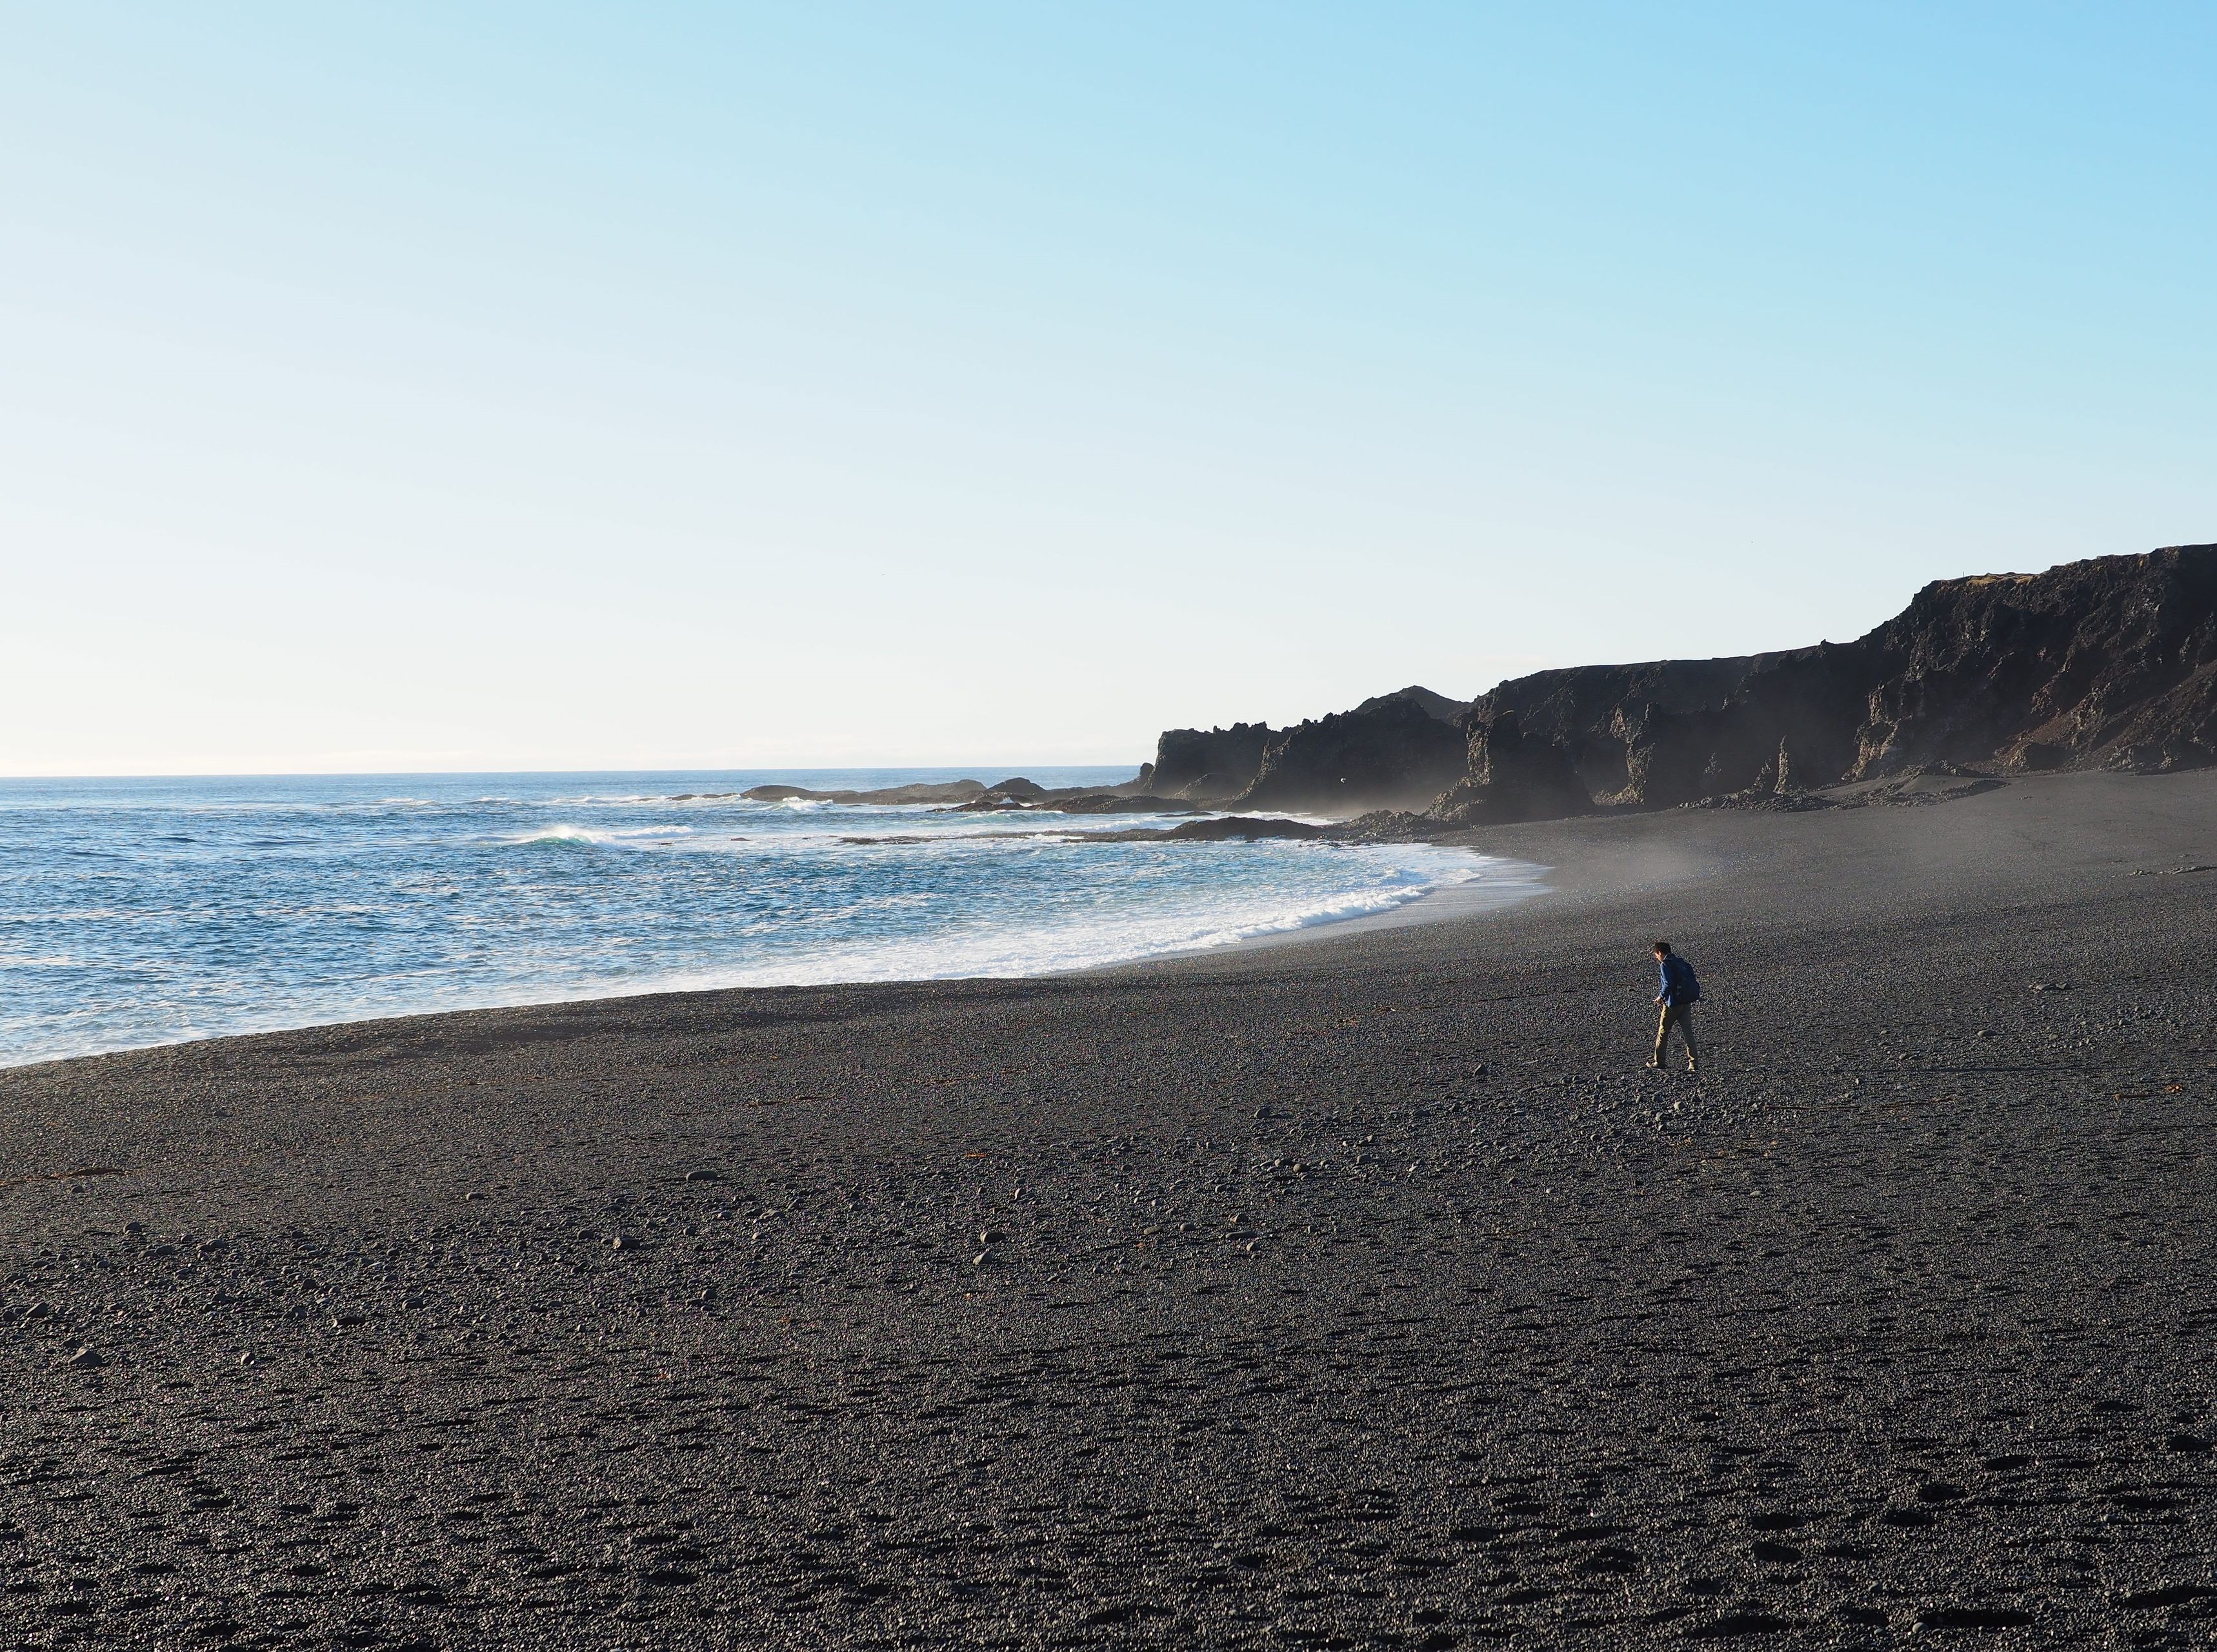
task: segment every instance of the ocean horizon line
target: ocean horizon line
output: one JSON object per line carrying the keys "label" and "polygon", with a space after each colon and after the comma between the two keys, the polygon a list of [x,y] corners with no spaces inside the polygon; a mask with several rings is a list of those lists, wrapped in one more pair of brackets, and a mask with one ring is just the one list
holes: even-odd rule
{"label": "ocean horizon line", "polygon": [[748,775],[812,777],[871,774],[912,774],[991,781],[1041,772],[1137,772],[1147,758],[1122,761],[1085,762],[898,763],[625,765],[590,765],[541,768],[489,766],[335,769],[230,769],[0,774],[0,784],[82,783],[146,782],[322,781],[493,777],[554,778],[608,775]]}

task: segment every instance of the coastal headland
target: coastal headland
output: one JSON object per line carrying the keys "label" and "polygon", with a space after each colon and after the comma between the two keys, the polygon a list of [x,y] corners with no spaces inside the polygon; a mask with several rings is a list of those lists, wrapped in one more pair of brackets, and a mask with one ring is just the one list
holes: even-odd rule
{"label": "coastal headland", "polygon": [[[2201,1645],[2217,1622],[2217,1263],[2212,1263],[2217,772],[2021,774],[1917,807],[1673,809],[1487,827],[1485,849],[1552,869],[1553,894],[1502,912],[1074,976],[651,997],[325,1028],[0,1071],[6,1384],[0,1395],[0,1615],[15,1644],[115,1647],[1776,1647]],[[1671,937],[1702,972],[1703,1073],[1644,1073],[1654,937]]]}
{"label": "coastal headland", "polygon": [[[1045,789],[1023,777],[834,794],[782,784],[754,788],[748,798],[943,806],[990,812],[1310,814],[1332,817],[1326,838],[1455,840],[1456,831],[1536,820],[1689,807],[1788,809],[1919,801],[1998,777],[2090,770],[2158,774],[2217,765],[2217,545],[2189,545],[2064,564],[2038,574],[1998,573],[1933,582],[1898,615],[1859,639],[1750,655],[1557,668],[1506,681],[1467,703],[1414,685],[1281,729],[1262,723],[1165,730],[1133,780],[1109,789]],[[1190,826],[1133,835],[1238,835],[1220,826]]]}
{"label": "coastal headland", "polygon": [[1893,618],[1860,638],[1745,656],[1566,667],[1509,680],[1467,703],[1414,686],[1284,729],[1257,724],[1165,731],[1131,789],[1232,809],[1405,813],[1409,832],[1699,804],[1789,807],[1829,788],[1933,773],[2015,774],[2093,769],[2161,772],[2217,764],[2217,545],[2195,545],[2066,563],[2038,574],[1995,573],[1933,582]]}

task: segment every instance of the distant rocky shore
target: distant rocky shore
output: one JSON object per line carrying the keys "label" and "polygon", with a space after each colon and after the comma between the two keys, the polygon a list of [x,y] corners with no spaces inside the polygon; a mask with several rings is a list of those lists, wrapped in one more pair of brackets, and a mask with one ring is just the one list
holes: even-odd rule
{"label": "distant rocky shore", "polygon": [[[1306,836],[1355,841],[1436,838],[1476,827],[1603,813],[1689,807],[1783,810],[1935,802],[2034,771],[2100,769],[2161,772],[2217,764],[2217,544],[2070,563],[2040,574],[1991,574],[1930,584],[1900,615],[1860,639],[1751,656],[1564,668],[1511,679],[1468,702],[1413,685],[1286,728],[1257,722],[1167,730],[1133,780],[1111,788],[1045,788],[1023,777],[854,792],[758,786],[745,797],[859,804],[923,804],[979,813],[1208,814],[1232,818],[1118,834],[1197,838]],[[1257,815],[1322,814],[1339,824],[1317,827]]]}
{"label": "distant rocky shore", "polygon": [[1064,814],[1195,814],[1203,806],[1189,800],[1158,797],[1133,784],[1110,789],[1077,787],[1047,789],[1019,776],[989,785],[973,779],[934,783],[917,783],[871,790],[816,790],[789,784],[765,784],[748,789],[740,795],[756,801],[800,801],[854,806],[905,806],[935,805],[965,812],[994,812],[1044,808]]}
{"label": "distant rocky shore", "polygon": [[[1357,841],[1412,840],[1425,836],[1429,825],[1417,816],[1382,812],[1363,819],[1327,825],[1283,818],[1213,813],[1206,804],[1186,799],[1167,798],[1136,788],[1136,783],[1108,790],[1079,787],[1050,789],[1018,776],[990,785],[971,779],[874,789],[814,790],[789,784],[767,784],[749,789],[741,795],[757,801],[806,801],[854,806],[937,806],[953,812],[990,813],[1037,811],[1065,814],[1124,814],[1207,815],[1170,827],[1134,827],[1109,832],[1086,832],[1088,841],[1217,841],[1281,838]],[[857,837],[853,842],[892,841]]]}

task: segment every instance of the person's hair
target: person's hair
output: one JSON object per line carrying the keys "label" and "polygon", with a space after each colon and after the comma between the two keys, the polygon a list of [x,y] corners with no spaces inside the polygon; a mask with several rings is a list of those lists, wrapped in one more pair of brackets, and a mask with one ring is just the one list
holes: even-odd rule
{"label": "person's hair", "polygon": [[1655,953],[1665,956],[1670,955],[1672,950],[1670,943],[1666,940],[1658,940],[1653,944],[1652,950]]}

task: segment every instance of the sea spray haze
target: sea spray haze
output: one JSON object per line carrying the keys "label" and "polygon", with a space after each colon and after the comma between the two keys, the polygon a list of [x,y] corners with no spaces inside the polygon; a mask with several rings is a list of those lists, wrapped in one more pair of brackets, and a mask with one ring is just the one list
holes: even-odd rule
{"label": "sea spray haze", "polygon": [[[1476,885],[1511,900],[1531,887],[1515,869],[1457,850],[1426,846],[1087,841],[1078,835],[1151,821],[746,801],[737,793],[788,772],[0,782],[0,1062],[16,1063],[202,1036],[396,1014],[683,988],[1038,973],[1114,962],[1389,910],[1447,884]],[[824,789],[952,778],[942,770],[806,775]],[[1037,770],[1050,783],[1102,783],[1129,772]]]}

